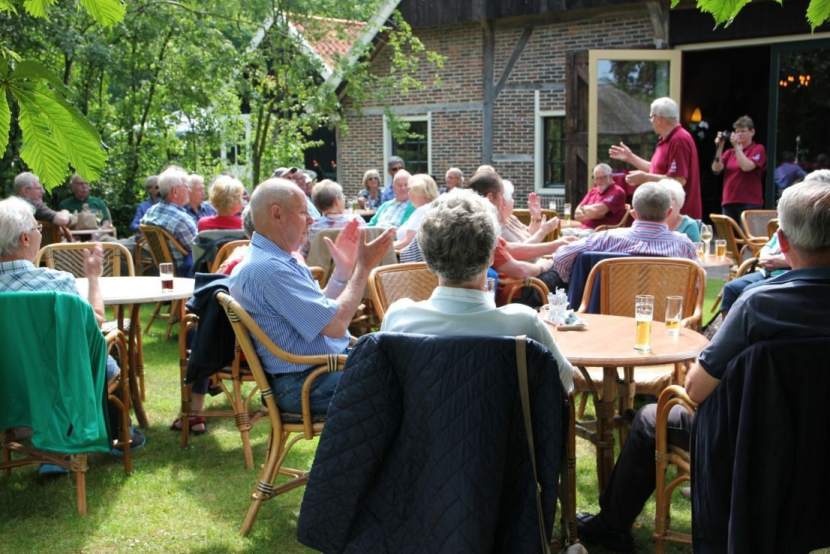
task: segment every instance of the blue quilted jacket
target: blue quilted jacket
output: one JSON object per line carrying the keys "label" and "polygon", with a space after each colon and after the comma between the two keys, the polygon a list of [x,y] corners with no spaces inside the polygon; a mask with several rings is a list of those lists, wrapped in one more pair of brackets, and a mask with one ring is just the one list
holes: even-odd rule
{"label": "blue quilted jacket", "polygon": [[[513,338],[443,337],[381,333],[362,337],[350,356],[329,410],[301,507],[298,534],[300,542],[324,552],[428,552],[433,553],[540,552],[535,492],[517,385],[515,342]],[[529,340],[527,354],[534,437],[547,533],[553,526],[558,478],[564,450],[566,410],[556,362],[544,347]]]}

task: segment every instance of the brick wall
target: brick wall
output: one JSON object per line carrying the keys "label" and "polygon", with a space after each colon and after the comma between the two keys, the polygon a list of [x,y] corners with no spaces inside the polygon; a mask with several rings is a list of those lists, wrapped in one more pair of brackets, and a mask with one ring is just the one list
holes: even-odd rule
{"label": "brick wall", "polygon": [[[540,110],[565,110],[565,66],[568,52],[590,49],[649,48],[653,31],[646,10],[635,4],[630,12],[604,17],[589,17],[540,25],[535,28],[494,106],[494,167],[517,187],[516,207],[525,207],[527,194],[534,188],[534,90],[540,90]],[[426,47],[446,56],[445,66],[437,72],[441,80],[435,85],[429,65],[422,65],[418,77],[428,87],[387,99],[392,111],[403,110],[423,115],[430,111],[432,124],[432,171],[440,185],[447,168],[453,165],[460,167],[468,177],[481,162],[483,85],[482,81],[483,49],[482,31],[477,23],[462,26],[416,29],[416,33]],[[350,196],[358,191],[363,172],[371,167],[383,171],[383,116],[378,114],[378,106],[364,106],[363,111],[347,110],[348,134],[338,133],[338,179]],[[496,25],[494,79],[498,80],[522,32],[521,28],[501,29]],[[373,64],[373,71],[384,73],[389,67],[388,52],[381,52]]]}

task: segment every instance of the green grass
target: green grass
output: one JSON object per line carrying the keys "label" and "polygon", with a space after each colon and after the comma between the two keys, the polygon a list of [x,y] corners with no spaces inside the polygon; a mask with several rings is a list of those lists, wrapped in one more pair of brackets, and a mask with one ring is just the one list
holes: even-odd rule
{"label": "green grass", "polygon": [[[167,429],[179,410],[177,346],[175,340],[163,341],[163,323],[158,323],[144,342],[147,391],[146,409],[150,420],[146,448],[135,453],[133,474],[126,476],[119,461],[105,455],[91,456],[87,487],[89,516],[80,518],[75,511],[74,483],[68,477],[42,478],[37,475],[34,466],[16,469],[8,476],[0,474],[0,552],[106,552],[127,550],[177,552],[308,552],[296,539],[296,526],[303,489],[297,489],[264,504],[250,535],[243,539],[238,533],[259,470],[245,470],[239,436],[232,419],[210,419],[208,434],[193,438],[188,449],[179,448],[178,434]],[[580,438],[577,445],[577,504],[580,511],[597,512],[598,506],[594,448]],[[654,503],[652,499],[636,522],[634,532],[638,547],[644,551],[653,550]],[[676,528],[690,530],[691,514],[689,501],[677,495],[673,503],[673,521]],[[316,443],[301,441],[289,457],[288,465],[301,468],[311,464]],[[257,467],[264,459],[267,435],[263,421],[252,429],[252,441]],[[721,283],[709,283],[706,308],[717,293]],[[668,552],[691,552],[688,548],[669,546]],[[591,552],[603,552],[594,547]]]}

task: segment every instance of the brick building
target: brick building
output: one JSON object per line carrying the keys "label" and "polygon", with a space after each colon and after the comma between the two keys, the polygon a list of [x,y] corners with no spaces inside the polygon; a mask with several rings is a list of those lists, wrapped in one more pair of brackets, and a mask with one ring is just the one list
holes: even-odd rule
{"label": "brick building", "polygon": [[[674,11],[663,2],[616,0],[480,0],[457,2],[446,0],[390,0],[383,8],[385,16],[397,7],[427,48],[446,56],[435,83],[429,66],[423,63],[419,77],[425,89],[385,100],[387,105],[366,105],[353,110],[345,97],[347,133],[337,132],[337,178],[349,195],[358,192],[363,171],[374,167],[383,173],[388,156],[402,153],[410,168],[431,173],[441,185],[448,167],[459,166],[467,177],[481,163],[489,163],[517,186],[517,206],[523,206],[529,191],[577,202],[587,189],[591,165],[607,160],[607,145],[622,140],[645,157],[650,157],[656,139],[648,123],[649,102],[657,96],[671,96],[680,102],[682,123],[694,132],[701,156],[704,202],[718,205],[720,181],[708,172],[715,131],[726,128],[739,116],[749,112],[756,122],[756,141],[768,146],[770,168],[783,151],[801,145],[803,165],[810,167],[809,157],[830,150],[830,143],[817,121],[830,115],[823,99],[830,95],[830,87],[813,78],[811,90],[783,86],[792,72],[823,71],[830,39],[822,27],[811,33],[803,15],[808,1],[751,3],[728,28],[713,29],[711,17],[684,3]],[[391,136],[384,109],[407,121],[422,138],[399,143]],[[390,64],[381,40],[371,63],[373,71],[384,72]],[[767,198],[771,204],[772,184],[769,170]],[[802,145],[809,134],[809,150]],[[614,163],[615,172],[626,167]]]}

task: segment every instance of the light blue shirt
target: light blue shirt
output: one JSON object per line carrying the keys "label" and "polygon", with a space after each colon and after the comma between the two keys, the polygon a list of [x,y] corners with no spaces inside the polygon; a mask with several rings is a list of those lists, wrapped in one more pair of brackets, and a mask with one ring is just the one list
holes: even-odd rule
{"label": "light blue shirt", "polygon": [[382,322],[381,331],[447,336],[459,335],[464,336],[513,336],[526,335],[544,346],[552,353],[558,364],[560,379],[566,392],[573,391],[573,368],[559,350],[550,331],[533,309],[520,304],[510,304],[497,309],[491,296],[483,291],[462,288],[438,286],[427,301],[415,302],[410,299],[400,299],[390,306]]}
{"label": "light blue shirt", "polygon": [[[274,343],[284,350],[296,355],[318,355],[340,353],[348,346],[349,338],[348,333],[338,338],[332,338],[321,335],[321,331],[333,320],[338,308],[337,302],[325,296],[307,267],[299,263],[290,253],[283,250],[265,236],[254,232],[249,251],[241,263],[235,268],[230,279],[230,293],[251,316]],[[275,357],[258,341],[254,339],[255,347],[267,373],[280,374],[303,371],[309,367],[289,363]]]}

